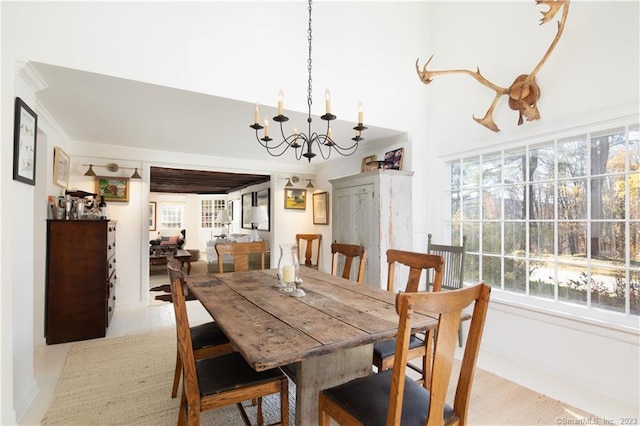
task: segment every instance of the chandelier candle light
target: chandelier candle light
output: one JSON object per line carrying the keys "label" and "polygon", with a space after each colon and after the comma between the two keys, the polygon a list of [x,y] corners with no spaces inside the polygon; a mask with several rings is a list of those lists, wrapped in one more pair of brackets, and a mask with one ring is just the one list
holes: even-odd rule
{"label": "chandelier candle light", "polygon": [[[356,152],[359,142],[364,139],[360,133],[368,128],[363,126],[363,112],[362,101],[358,106],[358,117],[357,124],[354,128],[355,136],[351,139],[355,142],[349,146],[342,146],[336,143],[332,136],[331,121],[338,118],[331,113],[331,102],[329,89],[325,90],[325,114],[319,118],[327,122],[326,133],[320,134],[312,131],[312,119],[311,115],[312,99],[312,20],[311,16],[312,10],[312,0],[309,0],[308,5],[309,18],[308,33],[308,58],[307,62],[308,76],[307,101],[308,107],[308,133],[299,132],[295,126],[292,135],[286,136],[282,124],[290,119],[284,115],[284,94],[281,89],[278,95],[277,115],[271,119],[279,124],[282,141],[270,143],[273,139],[269,137],[269,119],[265,116],[263,126],[259,124],[260,118],[259,104],[255,104],[254,117],[254,124],[250,125],[256,132],[256,138],[271,156],[277,157],[282,155],[290,148],[294,148],[297,161],[304,157],[309,161],[318,154],[313,152],[313,145],[317,144],[318,150],[324,159],[328,159],[331,154],[332,148],[341,155],[348,156]],[[264,128],[264,136],[260,138],[258,132]]]}

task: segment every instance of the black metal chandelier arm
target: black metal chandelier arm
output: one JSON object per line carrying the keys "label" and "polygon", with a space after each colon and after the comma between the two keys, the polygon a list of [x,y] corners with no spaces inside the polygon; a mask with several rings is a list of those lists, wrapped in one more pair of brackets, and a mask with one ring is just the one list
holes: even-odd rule
{"label": "black metal chandelier arm", "polygon": [[[292,146],[292,142],[287,139],[283,139],[281,142],[276,145],[269,145],[269,142],[273,140],[273,139],[267,137],[263,138],[259,138],[258,131],[260,129],[256,129],[256,138],[258,142],[262,147],[266,149],[267,153],[272,156],[277,157],[281,156]],[[276,151],[281,150],[280,153]],[[292,138],[293,135],[289,137]]]}

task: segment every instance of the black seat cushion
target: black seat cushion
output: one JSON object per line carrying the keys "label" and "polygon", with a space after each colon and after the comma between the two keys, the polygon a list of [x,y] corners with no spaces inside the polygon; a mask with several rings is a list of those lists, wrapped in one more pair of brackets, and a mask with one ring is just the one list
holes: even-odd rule
{"label": "black seat cushion", "polygon": [[241,355],[237,352],[233,352],[227,354],[214,357],[201,359],[196,361],[196,368],[201,396],[211,395],[233,389],[250,384],[257,384],[286,377],[280,369],[276,368],[264,371],[258,372],[249,366]]}
{"label": "black seat cushion", "polygon": [[[374,343],[374,359],[378,359],[381,360],[394,355],[396,347],[396,339],[390,339],[388,340],[378,341]],[[424,341],[413,335],[411,335],[409,343],[409,349],[413,349],[424,345]]]}
{"label": "black seat cushion", "polygon": [[[392,370],[387,370],[381,373],[369,375],[323,391],[326,396],[344,409],[364,424],[372,426],[378,425],[385,426],[392,379]],[[430,393],[407,376],[405,380],[405,388],[402,408],[401,425],[425,425],[427,417]],[[443,417],[446,424],[455,414],[452,408],[445,404]]]}
{"label": "black seat cushion", "polygon": [[199,349],[231,342],[215,322],[208,322],[191,328],[192,345],[193,349]]}

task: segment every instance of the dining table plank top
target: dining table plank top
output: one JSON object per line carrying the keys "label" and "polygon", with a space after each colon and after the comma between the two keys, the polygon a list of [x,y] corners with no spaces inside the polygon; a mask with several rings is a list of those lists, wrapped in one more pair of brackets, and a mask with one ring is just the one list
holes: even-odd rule
{"label": "dining table plank top", "polygon": [[[258,371],[286,365],[325,354],[364,345],[395,336],[397,332],[398,318],[395,308],[395,295],[386,291],[364,285],[306,267],[300,267],[300,277],[304,280],[303,287],[306,295],[302,297],[293,297],[274,286],[277,282],[276,270],[256,270],[244,272],[218,273],[187,277],[188,290],[199,300],[250,365]],[[412,324],[415,332],[437,326],[437,319],[429,315],[415,313]]]}

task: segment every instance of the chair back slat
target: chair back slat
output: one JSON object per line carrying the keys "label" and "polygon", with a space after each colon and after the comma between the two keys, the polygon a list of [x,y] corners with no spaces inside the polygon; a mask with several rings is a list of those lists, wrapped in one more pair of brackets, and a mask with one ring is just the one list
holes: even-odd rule
{"label": "chair back slat", "polygon": [[172,260],[167,265],[170,279],[171,289],[176,321],[176,325],[178,348],[181,358],[183,373],[183,390],[188,400],[195,401],[199,401],[200,397],[200,393],[195,366],[195,360],[193,351],[191,333],[188,320],[184,290],[185,283],[180,261]]}
{"label": "chair back slat", "polygon": [[[322,234],[296,234],[296,242],[299,251],[301,247],[301,240],[305,241],[304,261],[304,265],[315,269],[319,269],[319,261],[321,249]],[[317,241],[317,247],[315,263],[312,262],[312,255],[314,251],[313,246],[313,241]],[[299,252],[298,255],[302,265],[302,258]]]}
{"label": "chair back slat", "polygon": [[442,256],[431,254],[389,249],[387,252],[388,274],[387,285],[387,290],[391,292],[395,292],[395,266],[396,262],[404,265],[410,267],[407,283],[403,291],[410,292],[418,292],[421,275],[423,270],[432,270],[434,273],[433,291],[439,291],[442,283],[442,279],[444,271],[444,261]]}
{"label": "chair back slat", "polygon": [[344,265],[341,278],[350,279],[354,259],[358,258],[359,264],[356,281],[361,284],[364,282],[364,276],[366,264],[366,259],[367,253],[364,246],[338,243],[334,243],[331,245],[332,259],[332,275],[338,275],[338,266],[340,258],[344,257]]}
{"label": "chair back slat", "polygon": [[249,270],[249,255],[255,253],[260,254],[261,260],[261,269],[265,269],[265,258],[267,242],[265,241],[257,241],[254,242],[217,243],[215,246],[218,258],[218,267],[220,273],[224,273],[223,257],[225,254],[229,255],[233,255],[234,269],[236,272]]}
{"label": "chair back slat", "polygon": [[[450,245],[434,244],[431,242],[432,234],[428,234],[428,242],[427,253],[443,256],[445,264],[444,273],[442,281],[442,288],[447,289],[457,289],[462,288],[464,279],[464,260],[465,254],[466,236],[463,237],[463,242],[461,246]],[[429,282],[432,282],[431,277],[429,277]]]}
{"label": "chair back slat", "polygon": [[490,295],[491,287],[482,282],[471,287],[445,292],[432,293],[428,292],[408,293],[397,293],[396,298],[396,309],[400,317],[389,405],[386,425],[400,425],[404,389],[406,377],[406,357],[408,342],[411,335],[411,318],[413,312],[430,312],[438,315],[439,321],[437,328],[428,332],[425,344],[433,339],[435,333],[435,345],[433,350],[432,375],[430,379],[430,396],[429,400],[427,424],[442,424],[444,407],[455,355],[457,335],[463,309],[473,304],[468,340],[464,352],[456,390],[453,408],[460,424],[466,424],[466,416],[473,377],[486,317]]}

